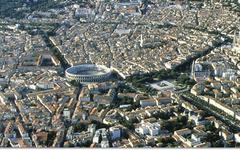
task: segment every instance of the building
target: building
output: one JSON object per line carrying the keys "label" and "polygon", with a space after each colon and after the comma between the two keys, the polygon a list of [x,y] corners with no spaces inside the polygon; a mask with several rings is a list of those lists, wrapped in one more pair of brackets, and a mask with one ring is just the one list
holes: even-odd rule
{"label": "building", "polygon": [[140,124],[139,128],[136,129],[136,132],[141,134],[144,135],[156,136],[159,135],[160,131],[161,128],[159,123],[155,122],[157,123],[151,123],[147,122],[145,123],[141,123],[141,126]]}
{"label": "building", "polygon": [[65,72],[65,74],[68,80],[72,81],[72,80],[77,82],[80,83],[87,84],[95,82],[103,82],[109,80],[111,75],[111,69],[106,67],[106,66],[101,65],[89,64],[81,64],[83,65],[79,65],[68,68]]}
{"label": "building", "polygon": [[235,134],[234,133],[234,138],[236,143],[240,143],[240,132]]}
{"label": "building", "polygon": [[112,140],[119,139],[121,136],[121,129],[116,127],[111,127],[109,128],[111,137]]}
{"label": "building", "polygon": [[154,106],[156,106],[156,101],[153,99],[143,99],[145,100],[140,100],[140,103],[141,107]]}
{"label": "building", "polygon": [[221,129],[223,130],[219,131],[219,136],[220,136],[225,140],[232,140],[234,136],[233,133],[232,133],[225,129]]}
{"label": "building", "polygon": [[66,107],[63,111],[63,115],[66,119],[70,119],[71,116],[69,115],[71,114],[69,109],[67,108]]}
{"label": "building", "polygon": [[206,134],[204,132],[200,131],[195,127],[193,131],[187,128],[178,130],[174,132],[173,138],[177,141],[181,141],[184,147],[209,147],[210,145],[210,143],[209,142],[205,142],[203,141],[204,137]]}

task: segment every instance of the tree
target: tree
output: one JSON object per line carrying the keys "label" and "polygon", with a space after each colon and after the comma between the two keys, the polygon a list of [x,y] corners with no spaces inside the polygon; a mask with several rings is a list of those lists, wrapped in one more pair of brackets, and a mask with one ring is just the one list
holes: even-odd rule
{"label": "tree", "polygon": [[134,128],[134,126],[132,122],[133,121],[127,121],[126,119],[122,118],[119,120],[119,123],[126,127],[127,128],[131,130],[135,129]]}
{"label": "tree", "polygon": [[87,130],[87,125],[82,123],[79,123],[73,126],[74,128],[74,132],[79,132],[79,133],[83,131]]}
{"label": "tree", "polygon": [[56,132],[52,131],[50,131],[49,133],[48,131],[46,146],[47,144],[47,148],[48,147],[52,146],[53,143],[55,138],[56,138]]}
{"label": "tree", "polygon": [[170,74],[171,78],[177,78],[179,74],[180,73],[174,72],[176,71],[171,70]]}
{"label": "tree", "polygon": [[72,81],[71,79],[70,84],[74,86],[79,86],[80,85],[77,81],[73,80]]}
{"label": "tree", "polygon": [[214,123],[210,123],[205,125],[206,131],[216,132],[217,129],[215,128]]}
{"label": "tree", "polygon": [[168,120],[170,117],[167,113],[161,112],[156,112],[158,113],[153,113],[152,117],[155,117],[156,119],[160,119],[159,118],[164,120]]}
{"label": "tree", "polygon": [[194,86],[192,85],[196,84],[196,82],[188,76],[186,74],[182,74],[177,78],[177,82],[180,84],[184,84]]}
{"label": "tree", "polygon": [[212,143],[212,147],[224,147],[224,142],[223,144],[222,140],[216,140],[218,141],[213,141]]}
{"label": "tree", "polygon": [[139,100],[135,102],[132,104],[132,109],[136,109],[140,107],[141,107],[140,102]]}
{"label": "tree", "polygon": [[172,122],[168,121],[163,121],[162,123],[162,127],[167,130],[171,132],[175,131],[174,130],[174,126],[176,125]]}
{"label": "tree", "polygon": [[106,106],[102,104],[99,104],[97,107],[97,111],[101,111],[102,109],[106,109]]}
{"label": "tree", "polygon": [[189,77],[184,74],[181,74],[177,79],[177,81],[181,84],[185,84],[185,83],[188,79]]}
{"label": "tree", "polygon": [[177,122],[179,122],[185,124],[187,123],[188,119],[186,116],[179,116],[181,117],[177,117]]}
{"label": "tree", "polygon": [[193,121],[188,121],[186,125],[186,128],[188,128],[192,130],[194,128],[195,124]]}

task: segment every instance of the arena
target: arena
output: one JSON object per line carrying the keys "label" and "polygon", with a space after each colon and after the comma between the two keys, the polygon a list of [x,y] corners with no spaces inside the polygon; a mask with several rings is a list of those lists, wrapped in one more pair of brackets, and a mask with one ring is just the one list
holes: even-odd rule
{"label": "arena", "polygon": [[70,80],[74,80],[80,83],[84,83],[99,82],[103,82],[109,80],[109,79],[111,75],[111,69],[106,67],[106,66],[101,65],[89,64],[83,64],[81,65],[73,66],[69,68],[65,71],[65,74],[69,81]]}

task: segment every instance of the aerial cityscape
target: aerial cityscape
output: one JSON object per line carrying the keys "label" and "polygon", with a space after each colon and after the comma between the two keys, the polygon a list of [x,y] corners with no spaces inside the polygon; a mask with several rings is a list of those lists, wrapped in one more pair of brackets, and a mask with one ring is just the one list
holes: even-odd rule
{"label": "aerial cityscape", "polygon": [[240,0],[13,0],[0,0],[0,148],[56,148],[60,147],[69,148],[77,147],[100,148],[189,148],[240,147]]}

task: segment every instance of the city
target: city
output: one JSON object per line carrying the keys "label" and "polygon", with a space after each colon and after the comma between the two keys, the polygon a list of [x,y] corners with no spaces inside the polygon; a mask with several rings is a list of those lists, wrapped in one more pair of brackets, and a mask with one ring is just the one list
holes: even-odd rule
{"label": "city", "polygon": [[1,0],[0,5],[0,148],[71,148],[75,147],[82,148],[202,148],[230,147],[235,148],[240,147],[240,0],[53,0],[17,0],[13,2],[6,0]]}

